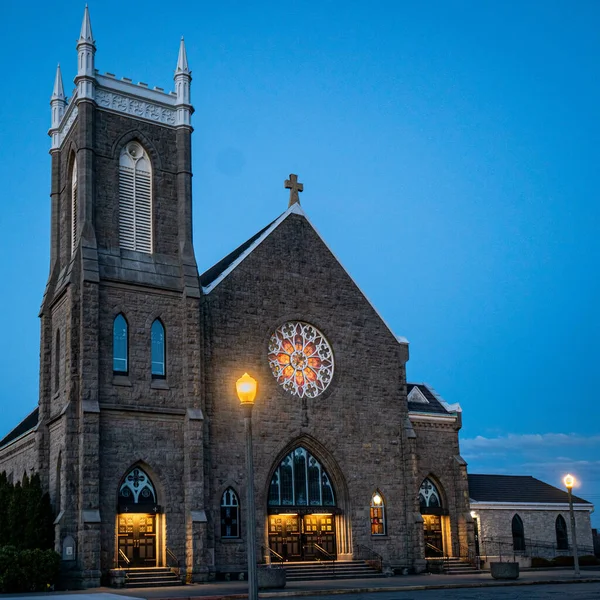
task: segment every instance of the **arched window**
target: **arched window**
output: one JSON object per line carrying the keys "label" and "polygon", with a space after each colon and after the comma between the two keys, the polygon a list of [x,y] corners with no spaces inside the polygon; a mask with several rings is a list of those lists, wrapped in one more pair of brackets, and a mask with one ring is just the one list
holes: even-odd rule
{"label": "arched window", "polygon": [[562,550],[568,550],[568,537],[567,528],[565,520],[562,515],[558,515],[555,523],[556,537],[557,549]]}
{"label": "arched window", "polygon": [[71,248],[72,254],[74,253],[77,245],[78,224],[78,183],[77,162],[75,158],[73,162],[71,178]]}
{"label": "arched window", "polygon": [[132,141],[125,146],[121,152],[119,164],[119,241],[121,248],[149,253],[152,253],[152,170],[149,156],[139,143]]}
{"label": "arched window", "polygon": [[303,447],[298,447],[284,458],[275,471],[270,484],[268,504],[272,506],[335,506],[335,494],[329,476],[314,456]]}
{"label": "arched window", "polygon": [[54,391],[58,392],[60,385],[60,356],[61,352],[60,335],[60,330],[57,330],[56,335],[55,343],[54,360]]}
{"label": "arched window", "polygon": [[164,378],[166,375],[166,357],[165,330],[163,325],[159,319],[156,319],[151,326],[151,373],[153,378]]}
{"label": "arched window", "polygon": [[232,488],[228,488],[223,494],[221,502],[221,538],[239,538],[239,503],[237,495]]}
{"label": "arched window", "polygon": [[514,551],[525,551],[525,543],[524,528],[522,520],[518,514],[514,514],[512,521],[512,529],[513,547]]}
{"label": "arched window", "polygon": [[124,479],[119,489],[119,504],[121,512],[151,512],[154,508],[157,502],[157,498],[154,486],[150,478],[142,468],[138,467],[134,467],[127,475]]}
{"label": "arched window", "polygon": [[61,491],[62,469],[62,454],[63,453],[59,452],[56,468],[56,479],[55,486],[56,484],[55,495],[55,513],[58,515],[61,509]]}
{"label": "arched window", "polygon": [[442,507],[442,501],[441,496],[437,487],[430,478],[425,478],[422,483],[419,490],[419,501],[422,514],[423,513],[428,511],[428,509],[437,509]]}
{"label": "arched window", "polygon": [[120,374],[128,374],[128,325],[125,318],[121,313],[115,317],[113,324],[113,372]]}
{"label": "arched window", "polygon": [[371,531],[371,535],[386,535],[385,503],[381,494],[377,491],[372,495],[370,509]]}

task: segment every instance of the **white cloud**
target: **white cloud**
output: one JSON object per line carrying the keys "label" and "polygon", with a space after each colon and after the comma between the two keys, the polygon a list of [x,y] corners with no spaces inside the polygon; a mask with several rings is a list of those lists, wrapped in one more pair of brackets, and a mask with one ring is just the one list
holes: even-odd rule
{"label": "white cloud", "polygon": [[466,452],[480,450],[496,450],[513,451],[521,449],[532,449],[566,447],[583,447],[600,446],[600,435],[588,436],[583,436],[579,434],[549,433],[542,434],[509,434],[505,436],[491,437],[477,436],[474,438],[466,438],[461,440],[461,449]]}

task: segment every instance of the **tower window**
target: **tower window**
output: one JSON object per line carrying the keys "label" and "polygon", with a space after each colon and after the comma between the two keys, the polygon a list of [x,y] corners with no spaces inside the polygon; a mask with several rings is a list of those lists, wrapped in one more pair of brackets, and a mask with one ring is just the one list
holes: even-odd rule
{"label": "tower window", "polygon": [[228,488],[223,494],[221,502],[221,537],[226,538],[239,538],[239,503],[237,495],[232,488]]}
{"label": "tower window", "polygon": [[119,374],[128,374],[128,326],[125,318],[121,313],[115,317],[113,324],[113,372]]}
{"label": "tower window", "polygon": [[129,142],[121,152],[119,164],[119,241],[121,248],[148,253],[152,253],[152,172],[150,159],[146,151],[136,142]]}
{"label": "tower window", "polygon": [[78,185],[77,162],[75,159],[72,166],[71,183],[71,252],[74,253],[77,245],[78,223]]}
{"label": "tower window", "polygon": [[152,377],[157,378],[164,378],[166,375],[166,368],[165,335],[165,331],[164,327],[159,319],[156,319],[153,323],[151,329],[151,369]]}
{"label": "tower window", "polygon": [[60,334],[60,330],[57,330],[56,335],[55,343],[54,362],[54,391],[58,393],[60,386],[60,359],[61,349]]}
{"label": "tower window", "polygon": [[371,535],[386,535],[385,504],[382,495],[376,490],[371,499],[370,511],[371,529]]}

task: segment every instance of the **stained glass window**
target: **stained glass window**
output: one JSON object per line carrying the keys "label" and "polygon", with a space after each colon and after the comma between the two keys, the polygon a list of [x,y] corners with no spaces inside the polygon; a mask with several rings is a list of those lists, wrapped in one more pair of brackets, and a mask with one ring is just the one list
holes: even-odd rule
{"label": "stained glass window", "polygon": [[284,458],[274,473],[269,488],[269,498],[268,502],[270,506],[335,506],[335,497],[332,485],[327,474],[315,457],[303,447],[298,447]]}
{"label": "stained glass window", "polygon": [[371,531],[371,535],[386,535],[385,505],[383,498],[377,490],[371,498],[370,511]]}
{"label": "stained glass window", "polygon": [[164,378],[166,374],[165,363],[165,331],[164,327],[159,319],[156,319],[153,323],[151,329],[151,373],[154,378]]}
{"label": "stained glass window", "polygon": [[126,319],[121,313],[115,317],[113,324],[113,371],[116,373],[127,374],[128,370],[128,328]]}
{"label": "stained glass window", "polygon": [[123,481],[119,490],[119,502],[122,504],[156,504],[156,495],[154,487],[150,478],[140,467],[134,467],[128,474]]}
{"label": "stained glass window", "polygon": [[422,483],[419,492],[419,500],[421,508],[437,508],[442,506],[440,494],[435,484],[427,477]]}
{"label": "stained glass window", "polygon": [[286,323],[277,329],[270,339],[268,359],[273,375],[286,391],[301,397],[315,397],[322,393],[329,385],[333,376],[334,368],[334,361],[331,349],[327,341],[321,332],[313,326],[306,323],[294,321]]}
{"label": "stained glass window", "polygon": [[228,488],[223,494],[221,502],[221,537],[226,538],[239,538],[239,503],[237,495],[232,488]]}

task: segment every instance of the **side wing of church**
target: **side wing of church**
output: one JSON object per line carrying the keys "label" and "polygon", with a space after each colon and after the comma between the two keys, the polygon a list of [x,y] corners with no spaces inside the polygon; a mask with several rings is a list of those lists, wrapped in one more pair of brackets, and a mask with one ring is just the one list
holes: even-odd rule
{"label": "side wing of church", "polygon": [[[447,405],[429,385],[406,383],[407,341],[394,335],[315,230],[299,203],[297,178],[290,176],[290,206],[283,214],[205,273],[198,275],[192,239],[190,72],[182,39],[175,74],[175,91],[169,93],[96,71],[95,44],[87,7],[79,40],[76,91],[67,103],[59,68],[52,98],[51,268],[41,308],[40,392],[38,408],[0,442],[0,469],[18,480],[24,472],[39,471],[56,513],[56,547],[72,585],[95,587],[115,568],[178,566],[187,581],[207,581],[221,574],[245,572],[247,528],[256,527],[259,556],[282,561],[349,560],[380,554],[386,568],[422,571],[428,556],[467,556],[473,552],[473,523],[470,516],[466,465],[459,453],[460,407]],[[260,382],[253,414],[256,514],[247,514],[243,418],[235,392],[235,381],[246,371]]]}

